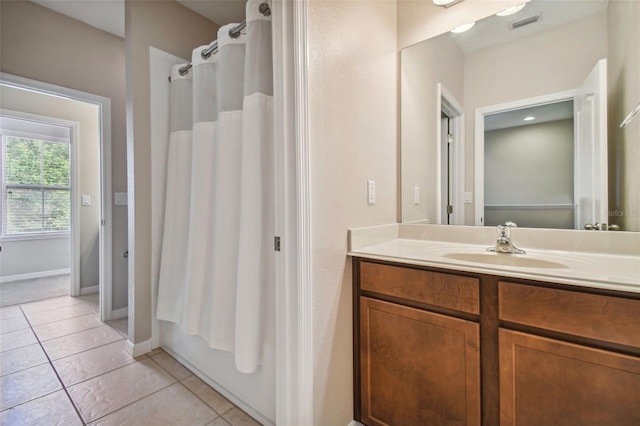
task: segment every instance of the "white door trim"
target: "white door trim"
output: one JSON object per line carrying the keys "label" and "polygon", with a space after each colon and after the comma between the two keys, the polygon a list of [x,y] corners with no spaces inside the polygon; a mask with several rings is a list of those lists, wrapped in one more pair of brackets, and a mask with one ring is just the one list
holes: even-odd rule
{"label": "white door trim", "polygon": [[474,161],[474,225],[484,226],[484,129],[484,117],[488,115],[520,109],[533,106],[554,103],[567,100],[573,100],[578,90],[569,90],[515,101],[506,103],[483,107],[475,110]]}
{"label": "white door trim", "polygon": [[[437,96],[438,100],[437,111],[437,116],[440,117],[442,112],[449,116],[453,119],[454,135],[454,140],[453,179],[452,186],[453,198],[452,202],[453,212],[453,225],[465,225],[464,197],[465,145],[465,117],[464,110],[461,105],[444,85],[438,82],[437,89]],[[437,140],[440,140],[441,130],[441,120],[437,119]],[[439,180],[438,185],[438,196],[439,204],[442,203],[441,183]],[[442,179],[441,161],[438,161],[438,180]],[[443,218],[441,217],[442,207],[441,204],[438,209],[438,223],[442,223]],[[438,144],[438,158],[442,158],[444,154],[441,149],[441,144]]]}
{"label": "white door trim", "polygon": [[[105,97],[14,75],[6,73],[0,73],[0,84],[23,89],[97,105],[99,109],[100,131],[100,170],[101,202],[101,218],[103,226],[100,227],[100,268],[99,277],[100,299],[100,317],[102,321],[109,320],[111,315],[112,301],[112,211],[111,188],[111,112],[110,99]],[[79,262],[76,263],[79,268]]]}
{"label": "white door trim", "polygon": [[313,421],[313,364],[312,339],[311,244],[310,153],[308,105],[307,0],[282,0],[271,3],[274,29],[274,74],[275,134],[276,206],[283,209],[276,212],[276,235],[281,237],[281,252],[276,255],[276,378],[276,424],[312,425]]}

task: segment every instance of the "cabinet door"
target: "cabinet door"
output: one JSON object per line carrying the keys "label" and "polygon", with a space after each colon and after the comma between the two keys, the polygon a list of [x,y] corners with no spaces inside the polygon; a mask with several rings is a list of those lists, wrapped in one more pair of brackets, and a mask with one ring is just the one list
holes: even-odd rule
{"label": "cabinet door", "polygon": [[568,425],[614,425],[619,426],[640,425],[640,358],[634,357],[517,332],[500,329],[500,389],[501,425],[537,426]]}
{"label": "cabinet door", "polygon": [[366,425],[478,425],[480,421],[480,386],[479,325],[472,322],[410,308],[361,296],[360,303],[361,419]]}

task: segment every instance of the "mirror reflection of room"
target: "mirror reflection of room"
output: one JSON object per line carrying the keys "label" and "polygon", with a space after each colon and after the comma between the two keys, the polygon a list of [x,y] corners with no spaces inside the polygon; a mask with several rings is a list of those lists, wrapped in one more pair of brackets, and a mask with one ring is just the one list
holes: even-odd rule
{"label": "mirror reflection of room", "polygon": [[[586,2],[532,0],[510,14],[493,15],[479,21],[465,31],[451,31],[401,50],[401,136],[402,222],[492,226],[511,220],[525,227],[578,229],[605,228],[640,231],[638,174],[633,158],[637,161],[640,137],[637,130],[619,128],[620,124],[640,98],[639,53],[637,24],[627,10],[633,2],[600,0]],[[453,149],[442,143],[443,127],[441,119],[446,103],[445,93],[462,107],[460,135],[454,138]],[[518,124],[495,124],[503,112],[517,115]],[[545,107],[564,110],[557,117],[546,116]],[[545,129],[536,135],[526,136],[525,129]],[[421,193],[417,203],[415,192]]]}
{"label": "mirror reflection of room", "polygon": [[574,137],[573,100],[530,107],[484,116],[484,226],[495,226],[514,220],[519,226],[541,228],[559,228],[570,229],[574,227]]}

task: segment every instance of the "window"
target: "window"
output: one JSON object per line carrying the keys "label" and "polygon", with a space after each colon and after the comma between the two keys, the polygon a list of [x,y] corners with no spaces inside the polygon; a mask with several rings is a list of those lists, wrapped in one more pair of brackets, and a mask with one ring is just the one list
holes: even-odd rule
{"label": "window", "polygon": [[70,231],[71,188],[70,159],[70,141],[55,137],[31,136],[2,130],[2,143],[1,148],[3,204],[2,215],[2,235],[7,236],[21,236],[35,234],[61,233]]}

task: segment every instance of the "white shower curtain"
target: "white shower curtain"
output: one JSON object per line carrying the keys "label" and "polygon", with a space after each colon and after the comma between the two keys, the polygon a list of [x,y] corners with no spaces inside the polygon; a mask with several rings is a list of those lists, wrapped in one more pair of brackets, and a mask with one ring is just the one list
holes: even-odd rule
{"label": "white shower curtain", "polygon": [[175,307],[183,305],[184,293],[178,283],[183,282],[186,272],[187,248],[187,241],[184,237],[189,229],[189,211],[191,188],[191,175],[184,172],[190,170],[192,158],[192,82],[191,73],[184,76],[179,74],[180,64],[172,68],[171,74],[172,82],[170,92],[170,131],[167,164],[167,173],[163,240],[160,267],[159,285],[157,309],[157,318],[179,323],[181,319],[181,312]]}
{"label": "white shower curtain", "polygon": [[[266,324],[273,324],[265,316],[272,315],[275,300],[273,239],[275,230],[273,132],[273,94],[271,28],[270,18],[262,15],[258,9],[263,0],[248,0],[246,33],[235,39],[228,33],[236,24],[224,25],[218,32],[218,52],[208,59],[201,59],[202,46],[194,50],[192,59],[193,69],[185,77],[172,80],[171,113],[184,114],[183,106],[174,106],[174,83],[180,81],[192,82],[193,121],[186,130],[189,144],[188,153],[170,149],[168,161],[167,198],[157,318],[178,323],[184,333],[202,336],[211,348],[233,352],[238,371],[249,373],[256,371],[261,362]],[[172,193],[186,188],[185,193]]]}

